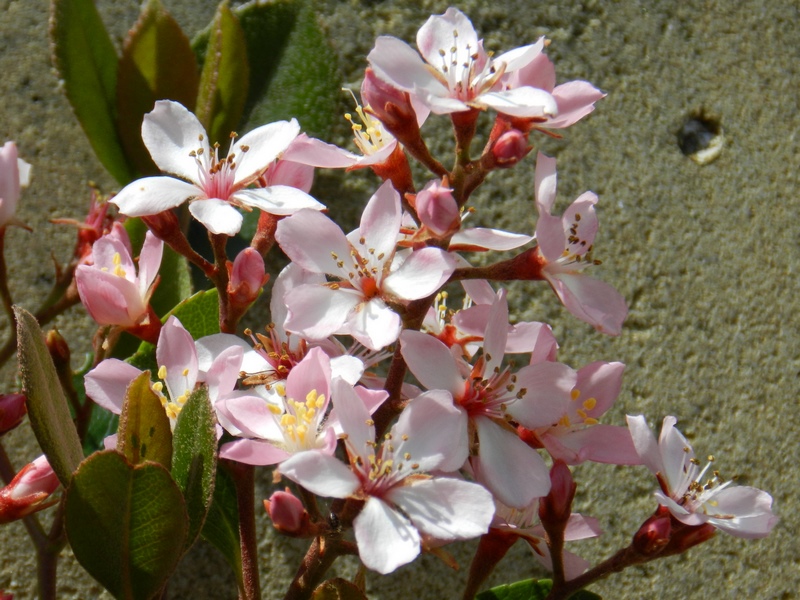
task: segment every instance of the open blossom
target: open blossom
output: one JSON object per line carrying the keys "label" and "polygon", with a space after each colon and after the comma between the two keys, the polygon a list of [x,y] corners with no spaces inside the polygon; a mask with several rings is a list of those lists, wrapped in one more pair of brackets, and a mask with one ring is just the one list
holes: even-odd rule
{"label": "open blossom", "polygon": [[[176,317],[170,316],[162,328],[156,348],[156,357],[158,366],[157,381],[150,386],[160,399],[173,428],[181,410],[198,383],[205,382],[209,389],[209,398],[213,406],[219,398],[234,394],[242,362],[243,349],[236,345],[220,353],[206,371],[200,371],[195,342]],[[120,414],[128,385],[143,372],[131,365],[117,359],[106,359],[84,376],[86,394],[100,406],[116,414]]]}
{"label": "open blossom", "polygon": [[705,466],[701,467],[688,441],[675,427],[677,419],[671,415],[664,418],[659,439],[656,439],[642,415],[627,417],[633,441],[643,463],[656,475],[661,489],[654,493],[660,505],[667,507],[677,520],[687,525],[696,526],[707,524],[737,537],[748,538],[761,538],[768,535],[779,519],[772,511],[772,497],[766,492],[749,486],[734,486],[732,480],[724,481],[717,470],[709,471],[713,462],[711,455]]}
{"label": "open blossom", "polygon": [[543,446],[554,459],[560,459],[569,464],[579,464],[585,461],[631,465],[641,463],[627,427],[602,424],[598,421],[613,405],[619,394],[625,365],[619,362],[598,361],[578,369],[576,386],[571,393],[571,400],[564,408],[564,414],[554,423],[532,430],[521,430],[520,436],[537,447]]}
{"label": "open blossom", "polygon": [[519,117],[543,117],[556,115],[558,108],[555,100],[547,91],[526,85],[512,88],[501,85],[500,78],[524,67],[540,53],[540,49],[533,45],[524,46],[493,57],[486,52],[469,19],[460,11],[451,7],[442,15],[432,15],[417,33],[417,44],[419,54],[403,41],[389,36],[380,36],[367,58],[377,76],[392,85],[415,96],[437,114],[445,114],[476,109],[492,108],[503,114]]}
{"label": "open blossom", "polygon": [[149,313],[149,301],[154,289],[154,284],[161,262],[164,243],[148,231],[138,260],[138,273],[134,262],[129,237],[123,226],[115,222],[111,232],[94,242],[91,253],[91,264],[82,264],[77,267],[75,274],[78,291],[82,302],[94,320],[101,325],[116,325],[124,327],[133,327],[152,317]]}
{"label": "open blossom", "polygon": [[535,178],[535,198],[539,215],[536,227],[537,251],[538,258],[542,263],[542,274],[552,287],[565,307],[576,317],[594,326],[598,331],[611,335],[619,335],[623,321],[627,315],[627,308],[624,298],[609,284],[583,274],[586,267],[600,263],[592,258],[593,242],[598,229],[598,223],[594,207],[597,197],[593,192],[586,192],[577,198],[560,218],[551,214],[556,194],[556,172],[555,159],[538,153]]}
{"label": "open blossom", "polygon": [[0,149],[0,228],[13,222],[19,198],[21,187],[27,187],[29,183],[31,166],[23,160],[18,158],[16,144],[12,142],[6,142]]}
{"label": "open blossom", "polygon": [[297,332],[310,339],[323,339],[333,334],[349,334],[369,349],[378,350],[394,342],[401,331],[401,318],[388,304],[423,298],[437,291],[455,269],[455,259],[442,249],[430,247],[403,253],[395,252],[400,233],[401,211],[400,198],[389,182],[385,182],[372,197],[364,210],[359,228],[347,236],[331,219],[315,211],[304,210],[279,222],[276,233],[278,243],[291,260],[312,273],[328,274],[341,280],[335,283],[309,284],[295,287],[285,296],[289,314],[284,326],[288,330]]}
{"label": "open blossom", "polygon": [[124,215],[140,217],[154,215],[177,206],[188,200],[190,213],[214,234],[234,235],[240,231],[243,216],[235,207],[251,210],[256,208],[275,215],[287,215],[303,208],[319,209],[325,208],[305,192],[290,186],[274,185],[262,188],[250,188],[300,132],[297,120],[276,122],[262,126],[233,141],[227,156],[223,160],[218,157],[218,145],[210,146],[207,134],[197,118],[178,102],[161,100],[156,102],[154,110],[146,114],[142,126],[142,138],[158,168],[176,177],[157,176],[140,179],[123,188],[112,200]]}
{"label": "open blossom", "polygon": [[364,507],[352,523],[362,562],[369,568],[384,574],[414,560],[420,551],[421,534],[448,541],[472,538],[486,533],[494,511],[491,495],[479,485],[454,478],[438,477],[428,474],[437,471],[448,472],[456,470],[465,461],[467,453],[465,424],[445,393],[430,392],[413,399],[381,445],[376,444],[374,425],[364,404],[349,384],[337,379],[333,384],[335,408],[341,422],[350,463],[349,467],[334,457],[317,451],[302,452],[288,459],[278,468],[282,474],[317,495],[338,498],[356,498],[364,501]]}
{"label": "open blossom", "polygon": [[502,503],[517,508],[527,506],[534,498],[546,495],[550,488],[549,472],[541,456],[519,438],[508,421],[517,422],[528,428],[540,427],[557,421],[564,410],[576,381],[576,373],[566,365],[547,361],[526,366],[516,372],[502,366],[508,334],[508,306],[502,289],[497,297],[486,325],[482,355],[470,365],[455,357],[449,348],[433,336],[415,330],[405,330],[401,336],[401,351],[409,369],[427,389],[447,391],[463,419],[469,423],[471,447],[475,449],[469,463],[477,480],[486,485]]}

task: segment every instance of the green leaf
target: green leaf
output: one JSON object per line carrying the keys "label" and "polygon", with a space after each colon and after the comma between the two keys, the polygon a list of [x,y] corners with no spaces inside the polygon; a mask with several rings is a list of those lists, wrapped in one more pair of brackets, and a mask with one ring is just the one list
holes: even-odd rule
{"label": "green leaf", "polygon": [[[335,118],[340,95],[341,83],[335,55],[317,20],[314,0],[304,0],[296,3],[278,2],[244,6],[238,14],[246,35],[252,75],[250,91],[251,102],[248,113],[246,130],[274,121],[296,117],[305,132],[316,137],[328,137]],[[257,80],[255,73],[260,73],[263,80]]]}
{"label": "green leaf", "polygon": [[[159,269],[159,282],[152,297],[150,302],[156,312],[160,316],[164,316],[192,294],[192,287],[190,269],[187,259],[165,245],[161,265]],[[147,229],[141,219],[126,219],[125,227],[131,240],[131,244],[136,256],[140,253],[145,237]]]}
{"label": "green leaf", "polygon": [[133,465],[146,461],[155,462],[169,469],[172,464],[172,436],[170,422],[158,396],[151,390],[150,371],[145,371],[134,379],[127,388],[120,418],[117,445],[117,449]]}
{"label": "green leaf", "polygon": [[208,541],[220,551],[232,569],[236,577],[239,589],[243,589],[242,563],[239,530],[238,505],[235,485],[229,473],[225,469],[219,468],[217,470],[212,503],[202,530],[202,537]]}
{"label": "green leaf", "polygon": [[54,64],[62,81],[65,93],[95,153],[102,164],[121,185],[133,180],[133,170],[126,160],[116,129],[115,105],[117,81],[117,56],[112,42],[101,20],[92,0],[51,0],[50,38]]}
{"label": "green leaf", "polygon": [[159,0],[148,0],[143,6],[139,19],[127,35],[119,63],[116,92],[117,124],[123,148],[131,163],[139,173],[150,175],[159,173],[142,140],[141,127],[145,113],[152,111],[157,100],[168,99],[178,101],[190,110],[194,108],[197,95],[199,76],[197,63],[188,39],[172,16],[164,9]]}
{"label": "green leaf", "polygon": [[184,502],[180,491],[163,465],[147,462],[131,466],[120,453],[111,450],[96,453],[85,460],[75,474],[67,490],[64,509],[66,534],[78,562],[115,597],[135,600],[151,598],[160,590],[177,565],[182,554],[188,523]]}
{"label": "green leaf", "polygon": [[[538,580],[530,579],[508,584],[504,584],[478,594],[475,598],[477,600],[544,600],[550,592],[552,588],[552,580],[546,579]],[[594,593],[586,590],[581,590],[570,596],[570,600],[601,600],[601,597]]]}
{"label": "green leaf", "polygon": [[217,457],[217,441],[215,427],[216,420],[214,411],[209,400],[207,387],[202,387],[191,394],[179,413],[173,436],[174,451],[173,455],[172,474],[183,494],[189,518],[189,530],[186,542],[187,548],[192,544],[200,533],[213,498]]}
{"label": "green leaf", "polygon": [[325,581],[314,590],[311,600],[367,600],[367,597],[359,587],[350,581],[340,578],[336,578]]}
{"label": "green leaf", "polygon": [[13,308],[17,323],[18,347],[18,358],[24,392],[27,396],[27,406],[32,428],[39,444],[63,486],[68,484],[73,473],[83,459],[83,454],[80,440],[72,420],[69,407],[58,377],[53,361],[45,344],[44,335],[35,318],[27,311],[15,305]]}
{"label": "green leaf", "polygon": [[119,416],[106,409],[95,404],[92,408],[89,422],[83,444],[83,451],[86,456],[100,449],[104,448],[104,442],[105,438],[116,433],[118,430]]}
{"label": "green leaf", "polygon": [[249,71],[247,52],[244,35],[238,19],[224,1],[218,9],[211,27],[200,82],[196,111],[196,115],[208,133],[210,143],[218,142],[224,146],[229,134],[238,128],[247,98]]}

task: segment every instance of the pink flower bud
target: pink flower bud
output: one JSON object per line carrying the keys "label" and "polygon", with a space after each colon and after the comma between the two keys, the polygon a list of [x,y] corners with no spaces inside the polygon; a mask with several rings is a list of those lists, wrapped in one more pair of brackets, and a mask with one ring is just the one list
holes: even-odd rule
{"label": "pink flower bud", "polygon": [[26,396],[22,394],[5,394],[0,396],[0,435],[4,434],[18,426],[22,421],[27,411],[26,406]]}
{"label": "pink flower bud", "polygon": [[265,266],[262,256],[251,246],[239,253],[230,267],[230,278],[228,286],[228,290],[232,303],[238,306],[248,306],[257,298],[261,287],[268,281],[268,276],[265,272]]}
{"label": "pink flower bud", "polygon": [[285,492],[279,491],[273,493],[269,500],[264,500],[264,505],[272,521],[275,528],[282,533],[289,535],[300,535],[308,526],[309,516],[301,501],[290,492],[288,488]]}
{"label": "pink flower bud", "polygon": [[672,532],[671,517],[669,511],[664,507],[659,507],[655,514],[648,518],[634,535],[632,544],[638,553],[644,556],[654,556],[662,552],[670,540]]}
{"label": "pink flower bud", "polygon": [[492,153],[498,167],[507,168],[513,166],[528,154],[533,149],[528,143],[527,136],[518,130],[513,129],[504,133],[500,136],[492,147]]}
{"label": "pink flower bud", "polygon": [[58,501],[50,496],[59,486],[59,481],[45,456],[41,456],[21,469],[8,485],[0,490],[0,524],[13,521],[50,506]]}
{"label": "pink flower bud", "polygon": [[3,590],[0,590],[0,600],[13,600],[13,594],[7,593]]}
{"label": "pink flower bud", "polygon": [[569,468],[563,460],[557,459],[550,471],[551,489],[547,496],[542,499],[539,506],[539,513],[540,519],[546,528],[550,525],[556,525],[565,526],[571,514],[571,507],[577,486],[574,482]]}
{"label": "pink flower bud", "polygon": [[452,194],[452,189],[436,181],[432,181],[416,195],[415,205],[419,217],[423,224],[436,236],[441,237],[458,230],[460,226],[460,213],[457,203]]}
{"label": "pink flower bud", "polygon": [[662,553],[665,556],[682,553],[693,547],[709,540],[715,536],[716,529],[713,525],[706,523],[696,526],[677,525],[677,521],[674,521],[675,527],[672,537]]}
{"label": "pink flower bud", "polygon": [[17,149],[14,142],[6,142],[0,149],[0,228],[13,221],[20,193],[20,188],[28,185],[29,179],[30,165],[17,157]]}

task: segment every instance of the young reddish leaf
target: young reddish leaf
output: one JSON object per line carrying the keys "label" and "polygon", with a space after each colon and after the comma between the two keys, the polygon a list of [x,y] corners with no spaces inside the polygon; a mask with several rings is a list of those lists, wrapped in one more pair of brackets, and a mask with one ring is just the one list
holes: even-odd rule
{"label": "young reddish leaf", "polygon": [[19,364],[24,392],[27,396],[27,406],[32,428],[41,447],[54,471],[63,485],[67,485],[71,476],[83,458],[81,443],[71,417],[69,408],[51,357],[45,344],[43,332],[33,315],[19,307],[14,307],[14,313],[17,321],[18,351]]}
{"label": "young reddish leaf", "polygon": [[116,101],[118,116],[118,129],[125,152],[134,168],[141,174],[154,174],[159,172],[142,141],[141,127],[144,114],[152,110],[156,100],[165,99],[176,100],[191,110],[195,104],[199,79],[197,63],[188,39],[172,16],[162,6],[160,0],[148,0],[144,5],[138,21],[130,31],[125,41],[119,67],[116,90]]}
{"label": "young reddish leaf", "polygon": [[128,387],[120,418],[117,443],[117,450],[121,453],[134,465],[146,461],[156,462],[170,470],[172,463],[172,436],[169,419],[160,400],[151,388],[150,373],[145,370]]}
{"label": "young reddish leaf", "polygon": [[133,179],[133,171],[124,154],[115,124],[116,112],[117,65],[118,60],[114,46],[101,20],[92,0],[53,0],[51,4],[50,31],[53,61],[63,83],[63,88],[72,108],[100,162],[119,183],[125,184]]}
{"label": "young reddish leaf", "polygon": [[219,7],[211,26],[200,81],[197,103],[195,113],[207,131],[211,142],[220,142],[223,146],[229,135],[238,128],[246,101],[250,75],[244,34],[238,19],[226,4],[222,3]]}

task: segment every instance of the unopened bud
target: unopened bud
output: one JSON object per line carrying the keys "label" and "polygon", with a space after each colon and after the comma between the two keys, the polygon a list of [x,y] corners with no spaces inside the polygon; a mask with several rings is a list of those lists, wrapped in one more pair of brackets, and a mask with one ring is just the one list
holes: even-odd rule
{"label": "unopened bud", "polygon": [[533,149],[528,143],[527,136],[520,131],[515,129],[511,129],[500,136],[492,147],[492,153],[498,167],[505,168],[513,166],[528,154]]}
{"label": "unopened bud", "polygon": [[577,486],[574,482],[569,468],[563,460],[557,459],[550,471],[551,488],[548,494],[540,501],[539,508],[540,519],[546,528],[551,525],[558,525],[565,526],[572,512],[571,507]]}
{"label": "unopened bud", "polygon": [[452,194],[452,189],[437,181],[433,181],[428,184],[416,195],[415,204],[418,216],[424,225],[439,238],[458,230],[460,226],[460,213],[458,205]]}
{"label": "unopened bud", "polygon": [[48,350],[58,370],[63,367],[70,369],[70,359],[71,353],[67,342],[57,329],[52,329],[47,332],[45,342]]}
{"label": "unopened bud", "polygon": [[13,595],[9,593],[7,593],[3,590],[0,590],[0,600],[13,600]]}
{"label": "unopened bud", "polygon": [[51,494],[59,487],[59,481],[45,456],[41,456],[21,469],[8,485],[0,490],[0,524],[13,521],[50,506],[57,502],[57,498],[51,498]]}
{"label": "unopened bud", "polygon": [[302,535],[304,531],[308,528],[309,520],[309,516],[301,501],[296,497],[287,489],[285,492],[281,491],[274,492],[268,500],[264,500],[264,505],[272,521],[275,528],[282,533],[295,536]]}
{"label": "unopened bud", "polygon": [[0,435],[8,432],[17,427],[22,421],[27,412],[25,394],[6,394],[0,395]]}
{"label": "unopened bud", "polygon": [[634,535],[632,544],[638,553],[644,556],[654,556],[662,552],[671,539],[672,529],[671,523],[672,519],[668,510],[663,507],[659,507],[655,514],[648,518]]}
{"label": "unopened bud", "polygon": [[167,242],[177,237],[183,237],[178,218],[172,210],[167,210],[156,214],[141,217],[146,226],[150,229],[157,238]]}
{"label": "unopened bud", "polygon": [[231,302],[237,306],[248,306],[257,298],[261,288],[267,281],[269,277],[265,272],[265,267],[263,258],[254,248],[248,247],[238,254],[233,263],[229,263],[230,275],[228,290]]}

